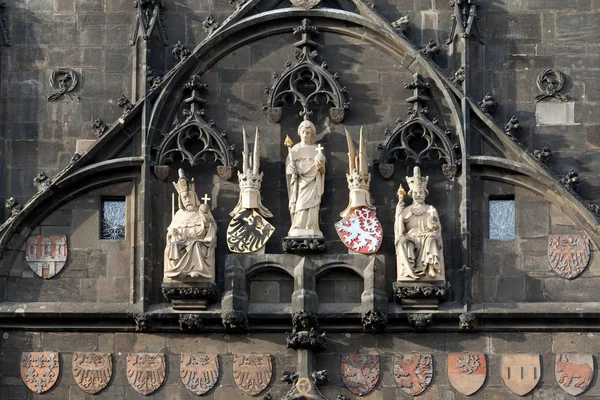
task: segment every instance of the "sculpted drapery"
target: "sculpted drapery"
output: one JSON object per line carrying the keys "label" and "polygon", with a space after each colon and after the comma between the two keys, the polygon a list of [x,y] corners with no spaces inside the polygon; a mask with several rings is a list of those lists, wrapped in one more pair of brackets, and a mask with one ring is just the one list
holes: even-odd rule
{"label": "sculpted drapery", "polygon": [[178,204],[180,208],[175,214],[167,230],[167,243],[164,253],[164,277],[170,279],[184,281],[214,281],[214,274],[217,225],[210,211],[208,204],[201,204],[195,192],[195,185],[193,180],[188,180],[180,168],[178,182],[174,184],[179,196]]}
{"label": "sculpted drapery", "polygon": [[289,209],[291,217],[291,228],[289,232],[289,237],[324,237],[319,227],[319,212],[321,200],[324,190],[325,164],[325,157],[322,153],[322,147],[314,144],[316,140],[316,128],[312,122],[305,120],[298,126],[298,133],[302,141],[292,147],[286,160],[286,172],[289,200]]}
{"label": "sculpted drapery", "polygon": [[428,194],[427,185],[429,177],[421,177],[420,167],[415,167],[413,177],[406,178],[410,189],[408,195],[413,198],[413,203],[405,209],[403,197],[405,193],[401,186],[398,192],[399,196],[399,202],[396,208],[395,221],[395,244],[397,259],[397,281],[433,281],[444,280],[444,269],[443,246],[438,212],[434,207],[425,203],[425,199]]}

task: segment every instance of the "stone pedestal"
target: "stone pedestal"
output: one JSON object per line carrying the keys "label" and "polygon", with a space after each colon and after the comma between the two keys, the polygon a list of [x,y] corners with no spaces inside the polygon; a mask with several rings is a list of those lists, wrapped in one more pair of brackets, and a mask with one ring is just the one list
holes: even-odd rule
{"label": "stone pedestal", "polygon": [[218,296],[217,288],[215,284],[211,282],[196,282],[192,283],[172,282],[162,282],[162,292],[165,299],[171,302],[174,310],[206,310],[208,304],[213,303],[217,300]]}
{"label": "stone pedestal", "polygon": [[399,301],[403,309],[438,309],[440,301],[444,301],[447,297],[449,286],[446,282],[408,282],[398,281],[393,283],[394,294],[396,299]]}
{"label": "stone pedestal", "polygon": [[290,236],[282,238],[282,246],[284,251],[288,253],[321,253],[325,252],[326,248],[326,239],[323,237],[312,236],[306,237],[291,237]]}

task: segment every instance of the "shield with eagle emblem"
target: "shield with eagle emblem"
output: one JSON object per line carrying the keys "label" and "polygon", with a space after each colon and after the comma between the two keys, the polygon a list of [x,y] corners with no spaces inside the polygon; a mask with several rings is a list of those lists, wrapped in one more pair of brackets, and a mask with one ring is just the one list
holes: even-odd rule
{"label": "shield with eagle emblem", "polygon": [[215,354],[210,355],[192,354],[182,354],[180,364],[180,377],[185,387],[193,393],[200,396],[211,390],[217,382],[219,375],[219,367],[218,356]]}
{"label": "shield with eagle emblem", "polygon": [[107,386],[112,376],[112,359],[110,353],[86,352],[75,352],[73,356],[72,371],[77,385],[84,391],[89,394],[95,394],[99,392]]}
{"label": "shield with eagle emblem", "polygon": [[266,354],[253,354],[239,355],[234,355],[233,370],[234,380],[237,386],[248,396],[255,396],[265,390],[271,381],[272,373],[272,364],[270,355]]}
{"label": "shield with eagle emblem", "polygon": [[382,241],[383,233],[381,225],[375,213],[367,207],[360,207],[354,211],[352,215],[341,220],[335,224],[335,228],[342,242],[350,249],[358,253],[365,254],[372,254],[378,251]]}
{"label": "shield with eagle emblem", "polygon": [[254,209],[243,209],[234,216],[229,224],[227,231],[227,243],[230,251],[236,253],[252,253],[262,248],[266,243],[274,232],[275,228]]}
{"label": "shield with eagle emblem", "polygon": [[139,393],[146,396],[156,391],[162,384],[165,378],[165,360],[164,355],[156,353],[136,353],[127,355],[127,377],[131,386]]}
{"label": "shield with eagle emblem", "polygon": [[590,242],[588,237],[583,235],[554,235],[549,237],[548,252],[548,259],[551,266],[554,271],[566,279],[573,279],[582,273],[588,265],[590,258]]}
{"label": "shield with eagle emblem", "polygon": [[351,354],[342,356],[341,371],[342,380],[347,389],[357,396],[364,396],[373,390],[379,380],[380,374],[380,362],[378,354]]}

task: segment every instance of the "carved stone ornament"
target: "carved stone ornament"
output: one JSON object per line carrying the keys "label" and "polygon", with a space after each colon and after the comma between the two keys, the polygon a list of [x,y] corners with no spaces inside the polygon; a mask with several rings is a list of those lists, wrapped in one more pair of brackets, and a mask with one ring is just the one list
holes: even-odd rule
{"label": "carved stone ornament", "polygon": [[405,394],[412,396],[416,396],[424,392],[429,386],[432,380],[434,371],[433,366],[433,360],[431,355],[417,354],[400,354],[395,356],[393,369],[394,379],[396,383]]}
{"label": "carved stone ornament", "polygon": [[167,46],[169,43],[166,37],[166,31],[163,25],[163,21],[164,17],[160,14],[164,5],[164,0],[134,0],[134,6],[137,10],[135,27],[129,45],[134,46],[137,42],[138,38],[142,38],[144,41],[148,41],[153,34],[157,34],[163,45]]}
{"label": "carved stone ornament", "polygon": [[107,126],[102,119],[98,118],[97,117],[91,125],[92,130],[95,135],[99,137],[101,137],[106,131],[108,127]]}
{"label": "carved stone ornament", "polygon": [[442,300],[446,300],[449,289],[449,284],[427,284],[404,282],[394,282],[393,285],[395,297],[399,299],[419,299],[436,298]]}
{"label": "carved stone ornament", "polygon": [[23,352],[21,356],[20,365],[21,377],[27,388],[36,393],[41,394],[51,389],[57,381],[60,372],[59,355],[57,352]]}
{"label": "carved stone ornament", "polygon": [[590,242],[588,237],[584,235],[554,235],[549,237],[548,250],[548,260],[553,270],[558,274],[567,279],[572,279],[580,275],[588,265],[590,260]]}
{"label": "carved stone ornament", "polygon": [[325,252],[326,248],[326,239],[321,237],[307,238],[286,237],[282,239],[282,247],[285,252],[290,253],[320,253]]}
{"label": "carved stone ornament", "polygon": [[33,184],[37,192],[41,192],[47,189],[51,185],[52,181],[46,174],[46,173],[42,171],[43,172],[39,172],[33,180]]}
{"label": "carved stone ornament", "polygon": [[580,178],[578,177],[578,173],[575,169],[570,169],[570,170],[564,177],[560,179],[560,183],[568,189],[575,192],[580,182]]}
{"label": "carved stone ornament", "polygon": [[459,330],[465,332],[469,332],[473,330],[477,325],[477,319],[475,315],[471,313],[467,312],[465,312],[459,315]]}
{"label": "carved stone ornament", "polygon": [[[389,179],[393,174],[395,161],[418,164],[438,162],[452,166],[458,165],[460,158],[457,153],[459,149],[450,139],[451,131],[439,128],[437,118],[430,120],[427,105],[431,100],[429,96],[430,84],[424,81],[420,74],[413,74],[413,81],[404,85],[406,89],[413,90],[413,95],[405,101],[414,105],[408,111],[407,119],[403,121],[399,119],[395,128],[385,132],[386,140],[377,146],[381,153],[378,165],[380,173],[384,179]],[[445,174],[450,179],[454,178],[454,174]],[[416,146],[420,142],[424,146]]]}
{"label": "carved stone ornament", "polygon": [[175,310],[201,310],[206,309],[207,305],[215,302],[218,297],[218,293],[216,285],[212,282],[191,282],[187,283],[176,281],[168,282],[164,282],[161,286],[163,297],[168,301],[170,301]]}
{"label": "carved stone ornament", "polygon": [[430,313],[416,313],[412,314],[407,315],[408,322],[412,325],[414,329],[419,330],[424,330],[428,327],[433,323],[433,315]]}
{"label": "carved stone ornament", "polygon": [[395,242],[397,265],[397,281],[445,281],[445,272],[441,223],[436,208],[424,202],[429,193],[427,189],[429,177],[422,176],[419,167],[414,167],[413,176],[407,176],[406,180],[409,186],[408,194],[412,199],[412,204],[405,208],[404,199],[405,191],[401,185],[398,191],[399,202],[396,207],[395,216]]}
{"label": "carved stone ornament", "polygon": [[449,3],[454,10],[452,17],[452,25],[448,40],[445,42],[449,44],[453,43],[455,36],[459,35],[464,38],[468,38],[473,34],[477,37],[480,44],[484,44],[485,42],[478,25],[479,17],[477,13],[477,8],[479,5],[480,0],[453,0]]}
{"label": "carved stone ornament", "polygon": [[506,354],[502,355],[501,368],[502,379],[507,387],[514,393],[520,396],[524,396],[533,390],[539,381],[541,372],[540,359],[540,354]]}
{"label": "carved stone ornament", "polygon": [[134,104],[127,98],[125,94],[122,94],[117,101],[117,105],[118,107],[123,109],[122,116],[126,116],[129,112],[133,110],[134,106]]}
{"label": "carved stone ornament", "polygon": [[191,53],[179,40],[176,45],[174,47],[172,51],[172,55],[176,58],[178,62],[180,62],[186,59],[190,56]]}
{"label": "carved stone ornament", "polygon": [[36,274],[44,279],[49,279],[58,274],[62,269],[66,263],[68,252],[67,239],[65,235],[47,236],[38,235],[28,237],[26,243],[26,259],[29,266]]}
{"label": "carved stone ornament", "polygon": [[204,325],[201,316],[197,314],[179,314],[179,322],[180,330],[184,332],[197,332],[202,331]]}
{"label": "carved stone ornament", "polygon": [[365,330],[372,331],[377,331],[384,330],[387,325],[387,315],[381,312],[369,310],[365,313],[361,313],[361,321]]}
{"label": "carved stone ornament", "polygon": [[110,353],[105,353],[89,352],[85,353],[76,351],[73,355],[72,370],[76,383],[82,390],[91,395],[98,393],[107,386],[111,379],[113,370],[112,361],[112,357]]}
{"label": "carved stone ornament", "polygon": [[555,98],[563,102],[568,101],[568,97],[562,93],[560,93],[564,86],[564,74],[556,69],[547,69],[542,71],[541,71],[536,80],[537,85],[539,89],[543,93],[535,96],[535,101],[539,102],[547,98]]}
{"label": "carved stone ornament", "polygon": [[164,252],[164,282],[215,282],[215,250],[217,242],[217,224],[207,203],[210,199],[205,194],[202,205],[196,193],[194,178],[188,179],[181,168],[179,170],[179,180],[173,184],[178,194],[178,211],[172,210],[172,220],[167,230],[166,246]]}
{"label": "carved stone ornament", "polygon": [[510,137],[514,137],[516,133],[521,131],[522,127],[521,129],[520,123],[516,116],[512,116],[510,120],[505,124],[505,133]]}
{"label": "carved stone ornament", "polygon": [[461,87],[463,82],[465,81],[466,77],[465,73],[466,73],[464,64],[463,66],[462,64],[449,79],[452,84],[460,88]]}
{"label": "carved stone ornament", "polygon": [[[309,19],[302,19],[302,25],[294,29],[293,33],[302,39],[294,44],[299,50],[296,54],[298,62],[292,65],[289,61],[286,65],[286,71],[281,74],[274,74],[275,81],[270,88],[266,88],[266,92],[269,96],[268,102],[262,106],[271,122],[279,122],[281,118],[282,106],[299,104],[303,107],[299,114],[307,119],[312,112],[311,107],[325,104],[330,107],[330,116],[334,122],[338,123],[342,121],[345,115],[345,110],[350,108],[350,101],[346,97],[347,92],[345,87],[341,87],[338,82],[338,74],[332,74],[328,71],[326,62],[319,64],[315,60],[320,56],[316,49],[320,46],[311,38],[319,33],[317,27],[313,26]],[[298,2],[309,3],[317,0],[293,0]]]}
{"label": "carved stone ornament", "polygon": [[450,384],[459,392],[467,396],[472,395],[480,389],[485,381],[487,374],[487,368],[485,355],[476,353],[460,354],[448,354],[448,376]]}
{"label": "carved stone ornament", "polygon": [[133,315],[136,327],[135,328],[135,332],[149,332],[152,326],[152,316],[149,314],[141,313]]}
{"label": "carved stone ornament", "polygon": [[237,10],[238,9],[244,4],[245,4],[247,0],[229,0],[229,4]]}
{"label": "carved stone ornament", "polygon": [[490,93],[487,93],[484,97],[479,103],[478,101],[478,106],[481,111],[487,115],[489,115],[497,108],[498,104]]}
{"label": "carved stone ornament", "polygon": [[162,384],[165,378],[165,360],[164,355],[156,353],[136,353],[127,355],[127,375],[128,381],[134,390],[143,395],[147,396],[156,391]]}
{"label": "carved stone ornament", "polygon": [[242,172],[238,172],[238,179],[240,190],[238,203],[230,214],[233,218],[229,224],[227,232],[227,240],[229,251],[236,253],[252,253],[262,248],[270,238],[275,229],[265,218],[269,218],[274,215],[262,204],[261,189],[263,174],[260,170],[260,130],[256,127],[254,151],[249,152],[246,132],[243,128],[243,143],[244,143]]}
{"label": "carved stone ornament", "polygon": [[240,311],[234,310],[232,311],[227,311],[221,314],[222,323],[226,331],[230,332],[243,331],[248,330],[248,322],[247,315]]}
{"label": "carved stone ornament", "polygon": [[296,350],[309,349],[316,353],[323,350],[326,348],[327,344],[324,332],[320,334],[319,330],[318,317],[314,314],[303,311],[292,313],[292,322],[293,328],[291,334],[286,333],[285,338],[287,347]]}
{"label": "carved stone ornament", "polygon": [[573,396],[577,396],[583,393],[590,385],[594,377],[594,363],[592,354],[557,354],[555,365],[555,376],[559,385],[564,391]]}
{"label": "carved stone ornament", "polygon": [[552,155],[552,152],[550,148],[546,146],[544,146],[542,150],[536,149],[533,154],[536,159],[543,164],[547,164]]}
{"label": "carved stone ornament", "polygon": [[243,393],[249,396],[256,396],[267,388],[272,378],[272,367],[271,356],[267,354],[234,354],[233,371],[234,381]]}
{"label": "carved stone ornament", "polygon": [[298,126],[298,134],[302,141],[295,146],[288,136],[284,144],[288,147],[288,156],[286,160],[286,172],[287,188],[289,201],[288,205],[291,219],[291,227],[285,240],[290,239],[310,240],[316,238],[325,240],[319,226],[319,213],[322,196],[324,192],[325,170],[326,159],[321,145],[315,145],[316,137],[316,127],[312,122],[305,120]]}
{"label": "carved stone ornament", "polygon": [[406,16],[402,16],[398,19],[390,24],[393,29],[398,33],[402,33],[403,34],[407,31],[409,30],[410,26],[409,27],[410,22],[410,18],[407,14]]}
{"label": "carved stone ornament", "polygon": [[320,400],[329,400],[320,391],[317,386],[320,383],[328,381],[328,370],[321,370],[319,371],[313,371],[310,377],[308,376],[302,376],[298,373],[293,373],[289,371],[284,371],[283,376],[281,379],[282,382],[289,383],[293,385],[292,389],[281,400],[301,400],[305,399]]}
{"label": "carved stone ornament", "polygon": [[11,216],[14,216],[18,214],[22,211],[22,205],[19,204],[14,197],[11,197],[7,199],[5,203],[5,207],[8,209],[11,214]]}
{"label": "carved stone ornament", "polygon": [[439,47],[435,41],[431,40],[420,50],[421,54],[427,58],[432,59],[435,55],[439,53]]}
{"label": "carved stone ornament", "polygon": [[185,387],[193,393],[199,396],[202,396],[211,390],[217,382],[219,377],[219,364],[218,355],[214,354],[203,355],[199,354],[182,354],[180,364],[180,377]]}
{"label": "carved stone ornament", "polygon": [[54,93],[49,94],[47,98],[48,102],[53,102],[57,101],[63,96],[73,101],[80,101],[81,98],[71,93],[77,86],[78,82],[76,73],[72,69],[66,68],[57,68],[52,73],[50,79],[50,85],[58,91]]}
{"label": "carved stone ornament", "polygon": [[321,0],[290,0],[290,1],[296,8],[300,8],[306,10],[310,9],[314,7],[319,4]]}
{"label": "carved stone ornament", "polygon": [[187,162],[193,167],[202,162],[214,162],[220,164],[217,168],[218,175],[223,179],[228,180],[230,179],[237,164],[233,157],[234,146],[229,144],[226,139],[226,133],[217,131],[212,120],[208,122],[204,120],[204,111],[201,107],[206,101],[200,97],[200,92],[206,90],[208,85],[201,83],[199,77],[194,75],[189,82],[184,85],[184,90],[189,93],[189,97],[185,98],[182,103],[183,107],[181,111],[184,118],[182,122],[176,117],[173,122],[173,127],[171,131],[163,134],[159,143],[152,146],[153,155],[152,160],[154,166],[163,166],[172,163],[176,156]]}
{"label": "carved stone ornament", "polygon": [[341,367],[341,377],[344,384],[349,391],[358,396],[364,396],[373,390],[379,380],[380,374],[380,358],[378,354],[350,354],[342,356]]}

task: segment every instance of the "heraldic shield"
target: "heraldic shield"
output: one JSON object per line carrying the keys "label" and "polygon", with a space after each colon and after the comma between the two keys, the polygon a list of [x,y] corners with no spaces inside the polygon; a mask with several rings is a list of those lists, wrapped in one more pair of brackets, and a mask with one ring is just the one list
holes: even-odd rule
{"label": "heraldic shield", "polygon": [[342,380],[347,389],[356,395],[363,396],[367,394],[375,388],[380,376],[380,362],[379,355],[375,354],[350,354],[342,356],[341,369],[341,374]]}
{"label": "heraldic shield", "polygon": [[246,355],[234,355],[233,372],[235,384],[247,395],[252,396],[257,395],[267,388],[271,380],[272,374],[272,364],[270,355],[266,354],[248,354]]}
{"label": "heraldic shield", "polygon": [[193,393],[200,396],[211,390],[217,382],[219,375],[219,367],[218,356],[215,354],[208,355],[194,354],[182,354],[180,364],[180,377],[185,387]]}
{"label": "heraldic shield", "polygon": [[37,394],[41,394],[51,389],[56,382],[58,378],[60,370],[59,361],[59,354],[55,352],[23,352],[21,358],[20,369],[22,380],[29,389]]}
{"label": "heraldic shield", "polygon": [[502,377],[505,384],[512,392],[522,397],[533,390],[539,381],[541,369],[540,366],[540,358],[539,354],[511,354],[502,356]]}
{"label": "heraldic shield", "polygon": [[155,392],[162,384],[165,378],[165,362],[164,355],[156,353],[135,353],[127,355],[127,377],[130,384],[136,391],[145,396]]}
{"label": "heraldic shield", "polygon": [[582,235],[554,235],[549,237],[548,252],[548,259],[551,266],[554,271],[566,279],[573,279],[582,273],[588,265],[590,258],[590,246],[589,237]]}
{"label": "heraldic shield", "polygon": [[49,279],[56,275],[61,271],[65,264],[67,259],[67,240],[65,235],[55,236],[38,236],[29,236],[26,242],[26,260],[31,269],[39,276],[45,279]]}
{"label": "heraldic shield", "polygon": [[354,214],[339,221],[335,224],[335,228],[341,240],[349,249],[362,254],[372,254],[377,252],[382,243],[383,233],[382,227],[375,213],[366,207],[362,207],[355,210]]}
{"label": "heraldic shield", "polygon": [[413,354],[401,354],[395,356],[394,363],[394,378],[396,383],[401,389],[405,393],[412,396],[416,396],[425,391],[432,381],[433,373],[433,361],[431,355]]}
{"label": "heraldic shield", "polygon": [[590,386],[594,373],[594,364],[592,354],[556,354],[555,373],[556,379],[560,387],[566,392],[571,395],[576,396],[584,392]]}
{"label": "heraldic shield", "polygon": [[451,385],[459,392],[467,396],[472,395],[480,389],[484,383],[487,375],[487,368],[485,355],[476,353],[458,354],[448,354],[448,377]]}
{"label": "heraldic shield", "polygon": [[112,376],[112,359],[110,353],[86,352],[75,352],[73,356],[72,369],[73,375],[77,385],[84,391],[89,394],[95,394],[99,392],[107,386]]}
{"label": "heraldic shield", "polygon": [[272,225],[257,212],[253,209],[244,209],[236,214],[230,222],[227,231],[227,243],[230,251],[236,253],[252,253],[262,248],[272,235],[275,229]]}

